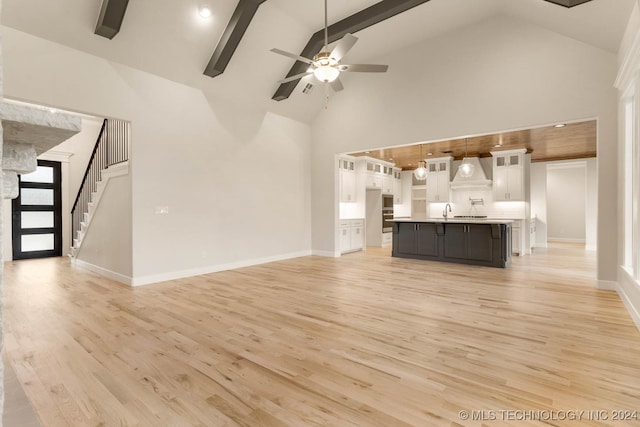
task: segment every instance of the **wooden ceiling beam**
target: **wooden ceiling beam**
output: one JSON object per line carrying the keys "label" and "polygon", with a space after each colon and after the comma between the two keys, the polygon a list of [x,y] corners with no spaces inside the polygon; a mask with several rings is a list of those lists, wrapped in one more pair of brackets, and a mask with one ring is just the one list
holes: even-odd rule
{"label": "wooden ceiling beam", "polygon": [[100,12],[94,33],[109,39],[113,39],[119,32],[125,15],[129,0],[103,0],[102,6]]}
{"label": "wooden ceiling beam", "polygon": [[569,8],[591,1],[592,0],[544,0],[546,1],[555,4],[563,6]]}
{"label": "wooden ceiling beam", "polygon": [[[343,37],[346,33],[355,33],[385,20],[419,5],[427,2],[430,0],[383,0],[338,22],[333,24],[328,27],[329,37],[329,43],[335,42]],[[322,49],[324,42],[324,28],[314,33],[303,50],[299,55],[308,58],[312,58]],[[281,101],[288,98],[291,94],[300,80],[300,79],[281,84],[272,97],[275,101]],[[297,60],[284,78],[305,72],[309,66]]]}
{"label": "wooden ceiling beam", "polygon": [[259,6],[267,0],[240,0],[225,30],[218,43],[208,64],[204,71],[204,75],[211,77],[216,77],[224,72],[233,55],[259,7]]}

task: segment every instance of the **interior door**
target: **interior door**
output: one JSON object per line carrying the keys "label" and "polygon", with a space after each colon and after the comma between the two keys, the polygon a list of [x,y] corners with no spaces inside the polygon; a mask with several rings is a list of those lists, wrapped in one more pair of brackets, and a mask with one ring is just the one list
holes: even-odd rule
{"label": "interior door", "polygon": [[13,260],[59,256],[62,256],[61,163],[57,162],[38,160],[38,166],[35,172],[19,176],[19,196],[12,201]]}

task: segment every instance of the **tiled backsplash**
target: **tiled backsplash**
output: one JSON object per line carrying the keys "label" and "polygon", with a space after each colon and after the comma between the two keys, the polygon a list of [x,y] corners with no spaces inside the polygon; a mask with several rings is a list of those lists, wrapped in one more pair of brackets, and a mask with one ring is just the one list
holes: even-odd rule
{"label": "tiled backsplash", "polygon": [[[457,215],[485,215],[489,218],[504,219],[521,219],[526,217],[526,202],[494,202],[491,188],[477,190],[459,189],[451,191],[451,204],[452,212],[448,214],[450,218]],[[429,209],[428,216],[431,218],[441,218],[445,207],[447,203],[430,203],[428,209]],[[482,200],[482,204],[477,203],[473,205],[469,199]]]}

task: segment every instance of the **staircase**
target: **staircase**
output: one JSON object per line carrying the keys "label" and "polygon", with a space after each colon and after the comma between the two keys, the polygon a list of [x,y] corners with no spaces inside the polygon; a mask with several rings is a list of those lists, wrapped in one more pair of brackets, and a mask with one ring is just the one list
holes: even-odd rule
{"label": "staircase", "polygon": [[78,254],[95,212],[99,204],[109,179],[128,173],[129,143],[129,123],[124,121],[112,119],[104,119],[102,126],[74,203],[71,213],[72,244],[70,256],[74,259]]}

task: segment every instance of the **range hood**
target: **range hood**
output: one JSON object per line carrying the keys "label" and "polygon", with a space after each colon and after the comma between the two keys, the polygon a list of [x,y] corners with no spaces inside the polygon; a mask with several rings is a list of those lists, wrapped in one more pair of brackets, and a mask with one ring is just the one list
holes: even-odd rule
{"label": "range hood", "polygon": [[464,177],[460,175],[460,171],[458,170],[451,183],[451,189],[462,189],[467,188],[480,189],[490,187],[493,181],[487,179],[486,175],[480,162],[478,157],[467,157],[465,161],[475,166],[474,167],[473,174],[469,177]]}

